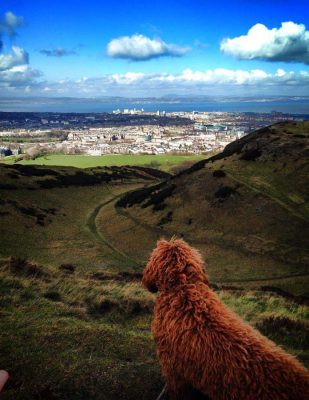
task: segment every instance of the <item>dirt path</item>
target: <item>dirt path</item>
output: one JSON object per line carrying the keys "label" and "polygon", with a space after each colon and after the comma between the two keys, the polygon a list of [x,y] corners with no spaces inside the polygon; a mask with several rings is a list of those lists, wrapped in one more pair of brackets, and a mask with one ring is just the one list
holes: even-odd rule
{"label": "dirt path", "polygon": [[[86,226],[97,240],[103,243],[110,248],[118,259],[120,258],[122,262],[127,261],[136,265],[140,265],[140,262],[135,259],[133,259],[114,245],[110,243],[98,229],[96,223],[96,218],[99,213],[104,207],[113,202],[123,195],[128,192],[124,192],[114,196],[105,202],[100,204],[92,211],[87,220]],[[297,274],[289,274],[275,277],[255,278],[234,279],[228,280],[223,280],[217,283],[223,284],[226,283],[233,283],[264,282],[268,281],[268,282],[309,276],[309,272],[305,272]],[[139,226],[155,235],[166,233],[169,233],[163,229],[156,228],[151,226],[144,222],[134,217],[127,211],[118,209],[114,211],[118,213],[122,216],[131,220],[134,224]]]}
{"label": "dirt path", "polygon": [[241,279],[223,280],[219,282],[221,283],[238,283],[255,282],[274,281],[288,279],[301,277],[305,277],[309,276],[309,272],[305,272],[303,273],[293,274],[289,274],[281,276],[276,277],[262,278],[251,278]]}
{"label": "dirt path", "polygon": [[137,260],[133,259],[110,243],[98,229],[96,223],[96,219],[99,213],[104,207],[117,199],[122,196],[126,192],[116,195],[95,207],[88,217],[85,224],[88,230],[89,230],[96,240],[102,243],[113,251],[115,258],[121,261],[129,262],[130,265],[134,264],[136,266],[140,264]]}

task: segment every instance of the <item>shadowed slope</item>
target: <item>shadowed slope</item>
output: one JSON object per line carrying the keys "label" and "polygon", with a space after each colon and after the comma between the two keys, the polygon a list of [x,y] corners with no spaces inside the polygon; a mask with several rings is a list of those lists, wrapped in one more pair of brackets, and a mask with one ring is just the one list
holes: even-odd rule
{"label": "shadowed slope", "polygon": [[121,249],[136,252],[139,247],[145,260],[157,237],[164,235],[168,237],[174,234],[183,237],[200,249],[207,259],[212,280],[219,282],[243,282],[271,280],[277,286],[286,289],[292,289],[296,293],[304,293],[308,291],[307,281],[309,257],[308,251],[309,243],[309,191],[307,181],[309,174],[308,154],[309,150],[309,122],[288,122],[276,124],[253,133],[227,146],[223,152],[209,159],[201,161],[182,173],[169,179],[165,183],[148,188],[146,192],[138,191],[119,199],[114,210],[110,204],[104,212],[114,216],[117,228],[110,227],[106,218],[103,222],[98,216],[99,226],[112,238],[123,230],[133,229],[139,245],[119,243]]}

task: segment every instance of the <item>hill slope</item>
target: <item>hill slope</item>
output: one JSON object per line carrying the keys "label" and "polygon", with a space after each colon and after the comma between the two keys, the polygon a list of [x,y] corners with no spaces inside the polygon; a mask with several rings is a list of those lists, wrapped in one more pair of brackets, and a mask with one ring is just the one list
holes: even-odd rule
{"label": "hill slope", "polygon": [[124,192],[148,185],[169,176],[167,173],[148,168],[138,167],[115,167],[95,168],[83,170],[70,167],[53,167],[48,168],[18,165],[0,165],[0,237],[0,257],[12,256],[26,258],[37,262],[58,266],[64,263],[72,263],[79,268],[87,270],[97,266],[108,266],[119,269],[128,269],[136,267],[136,262],[118,251],[111,245],[104,240],[104,235],[99,234],[96,229],[95,222],[96,215],[101,207]]}
{"label": "hill slope", "polygon": [[[103,230],[110,239],[117,238],[117,247],[133,257],[137,255],[140,260],[146,259],[158,236],[182,236],[192,244],[199,248],[208,261],[208,270],[213,282],[247,284],[254,282],[260,285],[273,285],[300,294],[308,294],[309,230],[309,188],[307,184],[309,173],[308,157],[309,151],[309,122],[287,122],[276,124],[253,133],[227,146],[223,152],[209,159],[201,161],[182,173],[158,185],[138,190],[123,197],[114,205],[109,203],[97,220],[99,229]],[[123,232],[134,232],[134,236],[123,236]],[[113,224],[109,223],[113,217]]]}
{"label": "hill slope", "polygon": [[3,400],[40,399],[155,399],[163,384],[150,329],[154,296],[140,286],[143,264],[159,236],[182,235],[203,253],[212,282],[222,300],[252,325],[308,365],[308,299],[289,295],[278,288],[300,295],[308,293],[308,252],[308,190],[305,183],[308,175],[308,125],[287,123],[260,131],[228,146],[224,152],[209,160],[204,160],[176,177],[150,169],[131,167],[86,169],[22,166],[0,166],[0,311],[1,315],[0,366],[9,370],[11,377],[3,394]]}
{"label": "hill slope", "polygon": [[[99,269],[95,272],[84,273],[76,271],[72,268],[53,268],[13,259],[0,261],[0,308],[1,312],[0,365],[9,371],[11,377],[1,397],[5,400],[31,400],[35,399],[66,400],[137,400],[151,400],[157,397],[163,384],[150,329],[154,296],[141,287],[139,276],[132,274],[105,274]],[[264,334],[296,356],[308,366],[309,360],[308,344],[309,330],[307,320],[309,307],[271,293],[254,291],[248,293],[230,290],[217,293],[223,301]]]}

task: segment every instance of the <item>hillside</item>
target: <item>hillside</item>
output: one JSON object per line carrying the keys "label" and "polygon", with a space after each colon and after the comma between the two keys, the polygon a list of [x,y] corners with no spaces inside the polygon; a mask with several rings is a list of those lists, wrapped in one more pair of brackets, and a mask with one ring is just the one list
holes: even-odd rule
{"label": "hillside", "polygon": [[[308,184],[309,122],[284,122],[262,129],[228,145],[223,152],[209,159],[201,161],[182,173],[159,184],[129,193],[114,203],[110,203],[97,218],[98,227],[113,242],[117,238],[118,248],[130,256],[135,257],[140,261],[145,260],[158,237],[176,235],[181,236],[198,248],[207,259],[208,271],[213,282],[251,287],[272,286],[278,287],[296,294],[309,294],[308,268],[309,260],[309,189]],[[119,240],[123,232],[129,231],[135,234],[123,240]]]}
{"label": "hillside", "polygon": [[0,230],[0,257],[12,256],[25,258],[57,266],[64,263],[72,263],[79,268],[88,270],[93,267],[107,265],[111,267],[128,269],[135,266],[135,262],[116,250],[104,240],[104,236],[98,234],[94,221],[101,207],[122,193],[153,183],[169,176],[167,173],[149,168],[139,167],[108,167],[92,168],[83,170],[70,167],[40,167],[15,165],[0,165],[0,215],[1,219]]}
{"label": "hillside", "polygon": [[308,338],[308,184],[308,123],[286,123],[276,125],[252,134],[228,146],[223,153],[201,161],[176,176],[145,167],[107,167],[80,169],[69,167],[18,165],[0,165],[0,330],[0,366],[10,372],[11,378],[2,395],[3,400],[52,399],[149,400],[157,398],[163,384],[150,329],[154,296],[141,287],[140,280],[145,261],[159,236],[181,235],[203,253],[213,287],[223,301],[252,325],[301,360],[305,365],[309,365]]}
{"label": "hillside", "polygon": [[[2,400],[87,400],[153,400],[158,396],[163,384],[150,329],[154,296],[140,287],[140,275],[127,273],[106,273],[100,268],[87,272],[80,272],[69,265],[63,265],[58,268],[10,258],[0,261],[0,309],[1,313],[0,366],[10,371],[10,380],[1,396]],[[224,290],[218,293],[221,299],[250,323],[308,365],[309,355],[307,346],[309,335],[307,319],[309,307],[293,299],[287,299],[269,292]]]}

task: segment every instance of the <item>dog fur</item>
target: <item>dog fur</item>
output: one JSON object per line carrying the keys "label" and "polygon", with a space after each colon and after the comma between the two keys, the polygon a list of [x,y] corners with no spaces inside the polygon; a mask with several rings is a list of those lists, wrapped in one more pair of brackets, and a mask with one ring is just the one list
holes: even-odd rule
{"label": "dog fur", "polygon": [[309,400],[309,372],[293,357],[255,330],[222,303],[216,294],[209,286],[208,278],[204,270],[204,265],[199,253],[182,240],[173,239],[170,241],[160,240],[152,253],[143,275],[143,284],[151,292],[159,291],[155,306],[152,330],[157,347],[158,356],[171,399],[184,399],[193,387],[214,400]]}

